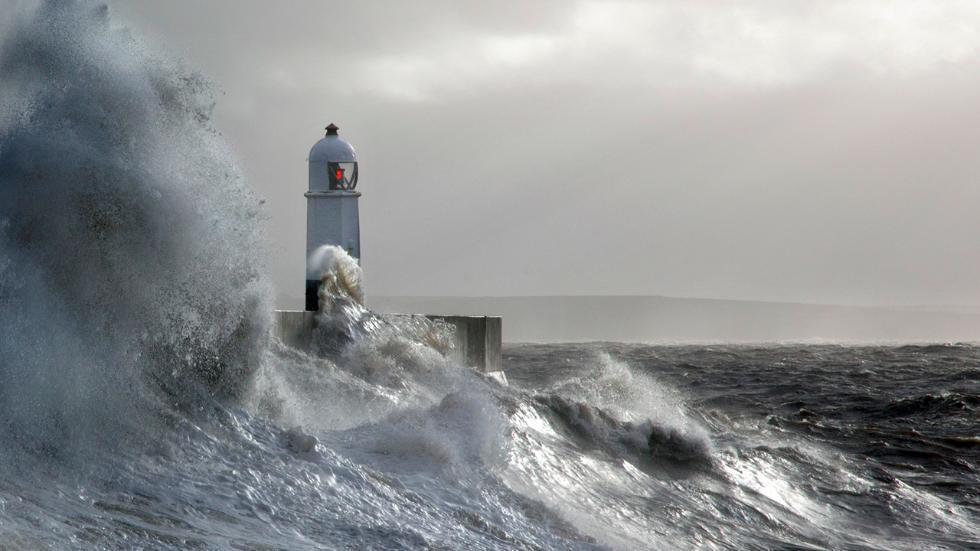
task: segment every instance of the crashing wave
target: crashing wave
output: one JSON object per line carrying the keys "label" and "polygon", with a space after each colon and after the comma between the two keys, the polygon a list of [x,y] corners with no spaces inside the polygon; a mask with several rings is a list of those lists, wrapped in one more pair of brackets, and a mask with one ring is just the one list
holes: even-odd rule
{"label": "crashing wave", "polygon": [[255,366],[264,343],[270,308],[261,262],[260,202],[246,187],[234,160],[209,122],[213,101],[207,84],[200,76],[148,53],[124,31],[111,27],[106,8],[75,1],[48,1],[13,25],[0,46],[0,263],[0,327],[0,413],[8,430],[63,441],[82,425],[101,435],[107,423],[139,425],[145,411],[174,403],[237,395]]}
{"label": "crashing wave", "polygon": [[626,452],[639,452],[652,458],[682,463],[693,462],[707,464],[711,462],[713,449],[711,442],[704,431],[693,430],[690,426],[679,426],[656,423],[650,420],[639,422],[623,421],[602,409],[589,404],[570,400],[557,395],[537,396],[534,401],[545,408],[566,427],[576,435],[586,440],[586,447],[593,446],[607,450],[618,456]]}

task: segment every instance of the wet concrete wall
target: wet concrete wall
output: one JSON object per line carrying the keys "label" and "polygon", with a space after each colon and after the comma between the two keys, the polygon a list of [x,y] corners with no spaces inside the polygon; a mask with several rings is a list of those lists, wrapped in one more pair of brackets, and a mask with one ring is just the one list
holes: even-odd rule
{"label": "wet concrete wall", "polygon": [[[502,318],[493,316],[466,316],[425,314],[427,318],[441,321],[453,327],[455,337],[454,348],[458,361],[481,372],[501,371]],[[316,322],[314,312],[287,310],[275,310],[273,335],[287,345],[302,349],[309,348]]]}

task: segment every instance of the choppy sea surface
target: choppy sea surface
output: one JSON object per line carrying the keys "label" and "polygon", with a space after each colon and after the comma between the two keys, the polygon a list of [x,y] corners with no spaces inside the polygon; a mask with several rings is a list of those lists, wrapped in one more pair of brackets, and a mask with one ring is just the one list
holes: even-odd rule
{"label": "choppy sea surface", "polygon": [[510,345],[504,350],[508,387],[455,362],[448,328],[419,318],[378,316],[363,307],[360,268],[340,249],[318,251],[322,280],[314,347],[302,352],[279,343],[270,333],[271,289],[266,275],[262,201],[250,192],[233,157],[210,121],[214,100],[207,80],[148,48],[112,20],[106,8],[86,1],[54,0],[15,5],[5,16],[0,46],[0,549],[663,549],[667,548],[768,549],[964,549],[980,547],[980,348],[973,346],[837,347],[833,346],[673,347],[616,344]]}
{"label": "choppy sea surface", "polygon": [[980,547],[980,348],[967,346],[841,347],[832,346],[682,347],[613,344],[511,345],[504,352],[509,388],[489,382],[408,338],[392,335],[351,344],[358,351],[335,363],[273,345],[250,400],[210,405],[194,412],[165,410],[141,438],[112,443],[39,446],[29,435],[8,436],[0,469],[0,548],[199,548],[203,549],[466,548],[968,549]]}
{"label": "choppy sea surface", "polygon": [[[558,406],[549,415],[577,445],[576,452],[605,465],[614,483],[596,482],[575,484],[590,499],[614,504],[594,516],[622,528],[616,547],[681,546],[735,548],[792,548],[965,549],[980,545],[980,348],[970,345],[893,346],[696,346],[668,347],[603,343],[579,345],[519,345],[506,348],[509,380]],[[651,435],[636,457],[608,444],[610,433],[621,442],[621,418],[647,423]],[[707,438],[700,461],[676,457],[677,450],[690,450],[692,434]],[[570,408],[552,396],[573,387],[579,402]],[[680,436],[664,445],[661,433],[679,429]],[[576,505],[584,516],[590,507]],[[615,421],[605,421],[611,409]]]}

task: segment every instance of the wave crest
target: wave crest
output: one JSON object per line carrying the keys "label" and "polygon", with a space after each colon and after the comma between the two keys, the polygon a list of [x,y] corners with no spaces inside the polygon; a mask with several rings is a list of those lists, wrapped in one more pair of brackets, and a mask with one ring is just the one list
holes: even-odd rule
{"label": "wave crest", "polygon": [[213,100],[204,79],[165,60],[150,55],[122,29],[111,27],[106,8],[75,1],[47,1],[13,28],[0,46],[0,238],[0,323],[6,333],[0,343],[0,414],[9,419],[8,430],[54,435],[52,441],[80,432],[57,427],[89,426],[97,434],[109,423],[138,425],[144,410],[203,397],[236,395],[257,361],[269,318],[270,305],[261,262],[260,201],[247,189],[233,159],[209,122]]}

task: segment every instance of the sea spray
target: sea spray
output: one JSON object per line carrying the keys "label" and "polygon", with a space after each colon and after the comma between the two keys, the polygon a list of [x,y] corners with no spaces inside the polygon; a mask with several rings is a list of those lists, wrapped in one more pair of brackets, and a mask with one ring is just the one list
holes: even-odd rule
{"label": "sea spray", "polygon": [[3,429],[27,441],[42,439],[46,446],[92,437],[115,442],[130,429],[137,430],[157,406],[237,394],[258,359],[271,306],[262,274],[259,201],[244,184],[232,158],[209,122],[213,102],[206,81],[173,63],[151,55],[125,32],[111,25],[105,7],[77,1],[47,1],[12,27],[0,46],[0,122],[0,318],[0,412]]}
{"label": "sea spray", "polygon": [[345,251],[339,247],[331,245],[325,245],[316,249],[311,255],[308,264],[315,273],[320,273],[320,287],[318,292],[319,304],[319,311],[321,315],[328,316],[333,313],[338,301],[345,298],[361,306],[364,304],[364,293],[362,287],[363,274],[358,262]]}
{"label": "sea spray", "polygon": [[458,390],[461,377],[476,378],[454,360],[454,327],[416,315],[377,315],[363,305],[362,272],[356,260],[340,247],[326,245],[315,250],[308,263],[319,275],[319,310],[315,313],[311,349],[302,351],[290,349],[276,342],[252,383],[246,403],[283,423],[337,430],[372,422],[403,408],[434,406],[449,392]]}
{"label": "sea spray", "polygon": [[313,336],[313,347],[320,355],[336,355],[355,338],[369,331],[379,323],[377,318],[363,305],[362,272],[357,261],[341,248],[330,245],[324,245],[313,251],[308,260],[308,266],[311,273],[318,273],[320,281],[318,292],[318,309],[315,319],[315,330]]}
{"label": "sea spray", "polygon": [[363,274],[357,260],[340,247],[325,244],[312,253],[308,263],[314,272],[319,274],[318,304],[313,335],[313,349],[316,354],[336,359],[348,370],[359,371],[360,375],[375,382],[386,380],[401,381],[400,377],[406,370],[417,373],[430,370],[432,366],[456,365],[452,362],[454,346],[454,327],[441,321],[430,320],[420,315],[378,315],[364,306]]}

